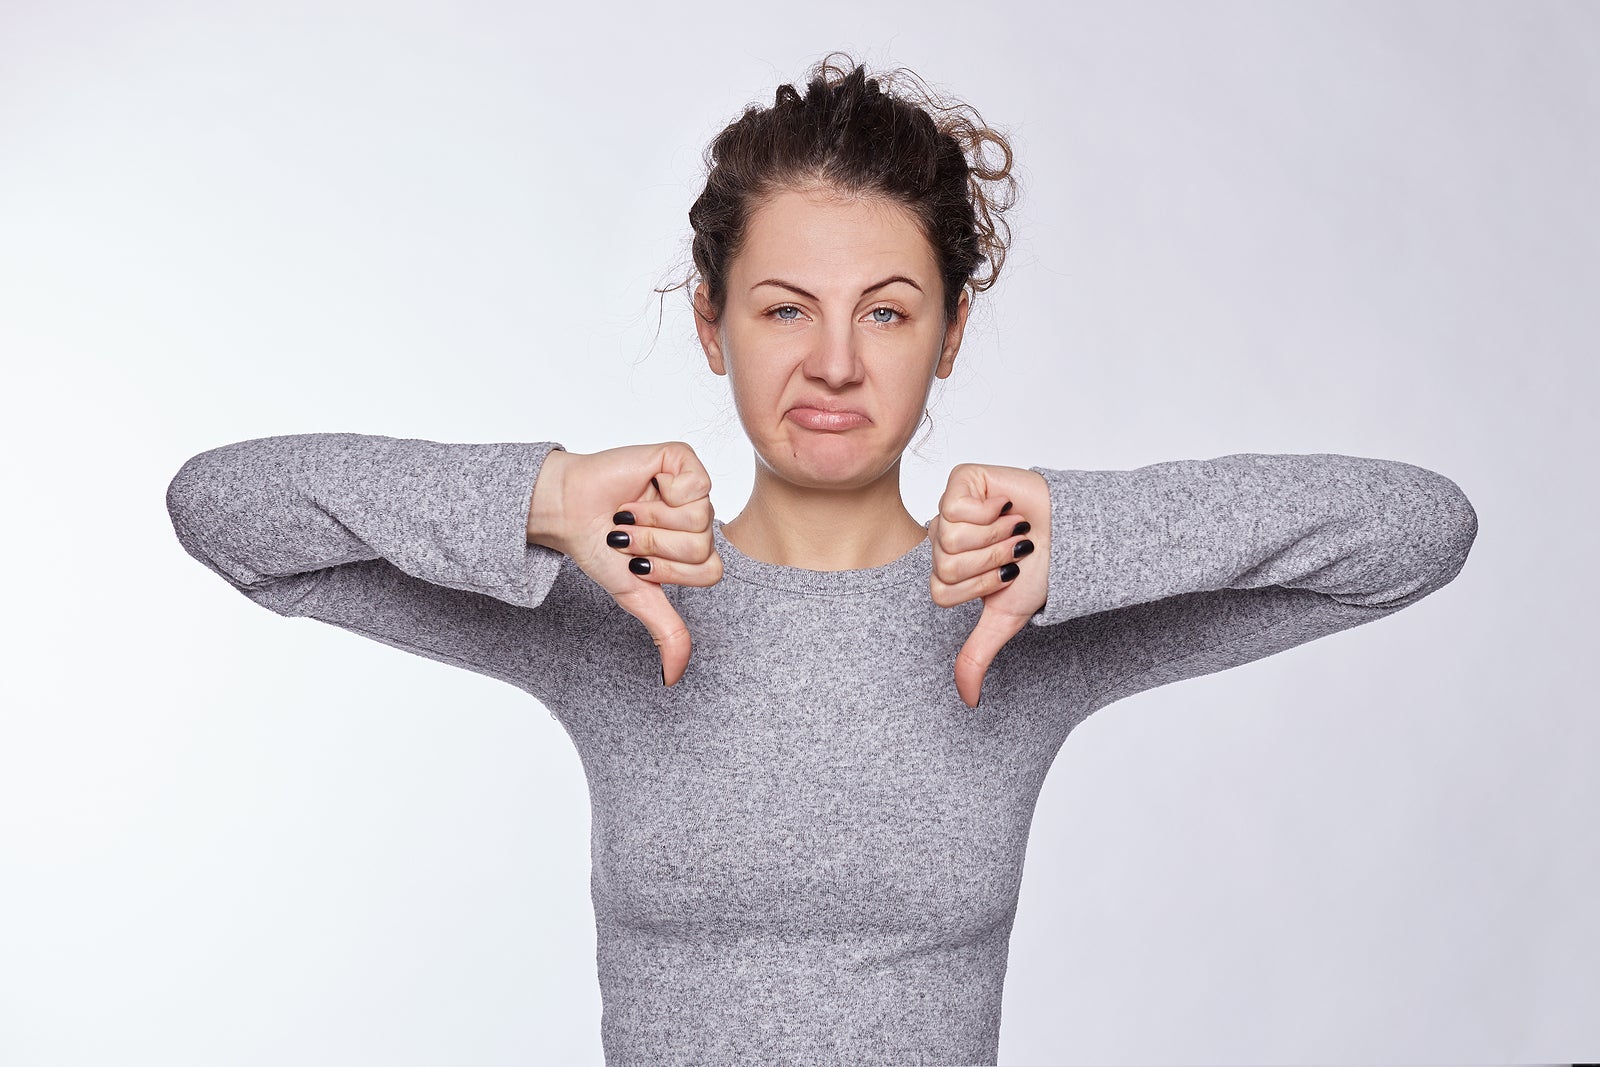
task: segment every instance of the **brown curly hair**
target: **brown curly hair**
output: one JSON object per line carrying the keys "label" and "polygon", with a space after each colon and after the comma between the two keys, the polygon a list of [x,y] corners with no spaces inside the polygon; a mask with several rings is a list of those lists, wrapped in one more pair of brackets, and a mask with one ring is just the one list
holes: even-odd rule
{"label": "brown curly hair", "polygon": [[[804,96],[791,83],[779,86],[771,107],[750,106],[714,138],[705,151],[706,184],[689,211],[694,268],[685,280],[656,292],[685,288],[692,299],[697,277],[705,282],[716,322],[726,308],[728,268],[741,247],[751,213],[767,198],[782,191],[822,184],[849,195],[881,196],[902,204],[916,216],[935,254],[943,283],[946,322],[955,317],[962,287],[985,292],[998,279],[1011,235],[1002,214],[1017,202],[1011,145],[968,104],[942,101],[913,71],[903,68],[871,76],[845,52],[831,52],[809,70]],[[986,159],[985,146],[997,148],[1003,159]]]}

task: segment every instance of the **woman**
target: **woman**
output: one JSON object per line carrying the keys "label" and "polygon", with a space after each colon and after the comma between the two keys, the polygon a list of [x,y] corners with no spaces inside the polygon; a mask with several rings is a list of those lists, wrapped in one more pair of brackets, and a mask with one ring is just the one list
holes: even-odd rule
{"label": "woman", "polygon": [[[951,373],[973,294],[991,285],[1001,263],[1010,149],[966,108],[945,109],[908,85],[823,61],[802,94],[785,84],[770,109],[751,108],[712,144],[706,189],[693,207],[696,325],[711,371],[727,377],[758,463],[753,495],[732,522],[713,518],[708,474],[686,442],[624,446],[580,456],[553,442],[466,444],[348,434],[295,435],[238,442],[191,457],[168,488],[168,506],[183,547],[251,598],[282,615],[312,617],[515,685],[542,701],[566,728],[584,764],[592,801],[592,881],[607,1063],[994,1063],[1005,965],[1034,802],[1059,745],[1088,714],[1135,692],[1239,665],[1393,613],[1442,587],[1461,570],[1477,530],[1474,509],[1449,478],[1403,462],[1346,456],[1242,454],[1110,472],[959,464],[929,523],[913,520],[899,497],[899,464],[934,379]],[[983,162],[984,143],[1002,148],[1003,166]]]}

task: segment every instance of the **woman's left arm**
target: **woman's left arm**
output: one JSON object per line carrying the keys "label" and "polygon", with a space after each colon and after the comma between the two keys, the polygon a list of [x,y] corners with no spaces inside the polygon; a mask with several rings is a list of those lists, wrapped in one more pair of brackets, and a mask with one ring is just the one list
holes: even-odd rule
{"label": "woman's left arm", "polygon": [[1394,613],[1450,583],[1462,568],[1477,532],[1477,513],[1459,486],[1441,474],[1400,461],[1331,454],[1247,454],[1164,462],[1130,470],[1062,470],[1032,467],[1049,485],[1050,533],[1047,600],[1028,621],[1035,626],[1070,625],[1069,645],[1083,672],[1087,713],[1145,689],[1227,669]]}

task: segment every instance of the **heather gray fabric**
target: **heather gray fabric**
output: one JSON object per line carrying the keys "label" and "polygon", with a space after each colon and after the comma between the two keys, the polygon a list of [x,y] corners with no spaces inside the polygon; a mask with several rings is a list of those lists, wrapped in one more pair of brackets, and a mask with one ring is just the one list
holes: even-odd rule
{"label": "heather gray fabric", "polygon": [[454,443],[333,432],[246,440],[198,454],[180,468],[166,498],[181,545],[251,599],[282,615],[315,618],[405,650],[500,679],[538,698],[566,728],[587,773],[592,805],[592,885],[607,1064],[994,1063],[1007,954],[1035,797],[1063,740],[1090,712],[1142,690],[1233,667],[1390,614],[1444,586],[1463,567],[1478,526],[1473,506],[1449,478],[1403,462],[1338,455],[1244,454],[1160,463],[1129,471],[1037,470],[1051,485],[1049,601],[993,662],[976,712],[960,702],[952,662],[982,609],[978,601],[943,610],[930,599],[931,542],[882,567],[826,573],[745,558],[714,527],[725,578],[712,588],[664,586],[695,639],[687,674],[668,690],[650,634],[562,554],[524,542],[531,486],[552,443]]}

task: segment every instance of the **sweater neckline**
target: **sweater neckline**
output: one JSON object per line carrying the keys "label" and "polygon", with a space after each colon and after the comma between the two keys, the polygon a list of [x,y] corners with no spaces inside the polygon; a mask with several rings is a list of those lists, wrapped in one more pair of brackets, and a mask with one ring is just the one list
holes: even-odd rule
{"label": "sweater neckline", "polygon": [[821,571],[770,563],[747,556],[729,542],[722,532],[723,520],[713,518],[714,543],[723,565],[724,576],[775,589],[824,596],[853,594],[918,581],[927,582],[931,573],[932,548],[930,536],[926,536],[909,551],[891,562],[874,567],[831,571]]}

